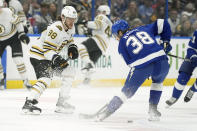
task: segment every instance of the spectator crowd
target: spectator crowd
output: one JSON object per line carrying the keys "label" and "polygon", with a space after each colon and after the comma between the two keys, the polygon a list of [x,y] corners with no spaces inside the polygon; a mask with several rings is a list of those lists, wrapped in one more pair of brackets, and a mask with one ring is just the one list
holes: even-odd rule
{"label": "spectator crowd", "polygon": [[[110,19],[114,21],[118,19],[124,19],[128,21],[130,25],[135,26],[139,25],[148,24],[154,21],[159,18],[165,18],[165,10],[166,0],[111,0],[111,12]],[[170,24],[173,36],[191,36],[193,32],[197,29],[197,9],[194,7],[197,7],[197,0],[168,0],[168,21]],[[23,6],[24,11],[26,16],[32,27],[32,33],[37,34],[41,33],[42,31],[46,29],[47,25],[56,20],[58,16],[57,10],[58,4],[57,6],[58,0],[19,0]],[[86,26],[87,21],[91,20],[91,11],[92,5],[91,0],[63,0],[63,5],[71,5],[75,7],[78,13],[78,21],[76,24],[76,34],[85,35],[90,35],[91,31]],[[99,5],[104,4],[108,5],[108,0],[95,0],[95,9],[97,9]]]}

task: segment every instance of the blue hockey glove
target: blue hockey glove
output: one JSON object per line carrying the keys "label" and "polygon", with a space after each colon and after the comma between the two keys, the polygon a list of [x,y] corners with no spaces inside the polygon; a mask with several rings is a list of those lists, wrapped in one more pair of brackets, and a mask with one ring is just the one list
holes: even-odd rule
{"label": "blue hockey glove", "polygon": [[197,56],[193,56],[191,59],[191,62],[194,67],[196,67],[197,65]]}
{"label": "blue hockey glove", "polygon": [[163,41],[165,42],[161,43],[161,45],[163,48],[166,54],[167,54],[172,50],[172,46],[171,45],[168,41]]}

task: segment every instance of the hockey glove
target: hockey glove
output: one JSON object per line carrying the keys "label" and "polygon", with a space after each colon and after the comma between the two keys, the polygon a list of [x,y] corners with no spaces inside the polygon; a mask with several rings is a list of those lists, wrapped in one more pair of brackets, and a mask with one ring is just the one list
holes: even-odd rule
{"label": "hockey glove", "polygon": [[192,66],[196,67],[197,65],[197,56],[193,56],[191,59]]}
{"label": "hockey glove", "polygon": [[24,32],[27,33],[28,33],[28,27],[27,26],[23,26],[24,28]]}
{"label": "hockey glove", "polygon": [[18,37],[23,43],[28,44],[30,41],[29,37],[23,32],[19,33]]}
{"label": "hockey glove", "polygon": [[73,60],[78,58],[79,55],[77,46],[75,44],[71,44],[70,46],[69,44],[68,51],[68,55],[72,60],[73,58]]}
{"label": "hockey glove", "polygon": [[161,43],[161,45],[163,48],[165,53],[167,54],[172,50],[172,46],[171,45],[168,41],[163,41],[165,42]]}
{"label": "hockey glove", "polygon": [[56,69],[61,70],[62,70],[66,68],[69,64],[68,65],[68,60],[66,60],[59,55],[57,55],[57,54],[53,56],[52,61],[52,68],[58,70]]}

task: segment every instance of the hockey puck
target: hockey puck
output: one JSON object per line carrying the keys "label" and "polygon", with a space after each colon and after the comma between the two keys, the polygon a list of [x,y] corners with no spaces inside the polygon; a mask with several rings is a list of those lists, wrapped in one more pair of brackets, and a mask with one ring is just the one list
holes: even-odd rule
{"label": "hockey puck", "polygon": [[133,123],[133,120],[129,120],[126,122],[130,123]]}

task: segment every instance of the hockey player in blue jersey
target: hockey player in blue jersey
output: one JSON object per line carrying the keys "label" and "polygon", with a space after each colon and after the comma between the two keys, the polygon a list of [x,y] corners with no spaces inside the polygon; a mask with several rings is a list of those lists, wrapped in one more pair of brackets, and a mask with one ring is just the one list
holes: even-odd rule
{"label": "hockey player in blue jersey", "polygon": [[[188,46],[187,53],[186,57],[181,66],[179,70],[179,75],[175,84],[174,87],[173,91],[172,96],[169,100],[166,101],[167,107],[171,106],[172,105],[177,102],[177,101],[180,97],[184,89],[184,88],[190,79],[190,78],[192,75],[192,73],[197,66],[197,30],[196,30],[193,35],[192,39],[189,42]],[[188,91],[184,99],[185,102],[189,102],[192,97],[195,91],[196,93],[197,91],[197,80],[191,87]]]}
{"label": "hockey player in blue jersey", "polygon": [[[162,83],[167,75],[169,70],[169,66],[168,59],[166,55],[172,48],[170,44],[169,44],[171,36],[171,32],[169,23],[165,20],[159,18],[157,21],[151,24],[137,27],[135,28],[129,27],[128,23],[124,20],[119,20],[114,23],[112,27],[112,33],[119,42],[118,51],[123,58],[127,65],[131,68],[120,94],[113,97],[112,100],[103,107],[94,115],[90,116],[84,114],[84,118],[95,118],[99,121],[101,121],[108,117],[121,107],[121,106],[127,99],[132,97],[147,78],[151,77],[153,82],[151,86],[149,102],[149,120],[152,121],[159,120],[161,113],[157,110],[157,106],[159,102],[162,92]],[[160,39],[164,42],[160,45],[158,44],[155,37],[160,34]]]}

